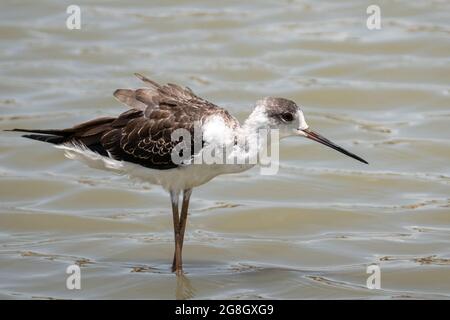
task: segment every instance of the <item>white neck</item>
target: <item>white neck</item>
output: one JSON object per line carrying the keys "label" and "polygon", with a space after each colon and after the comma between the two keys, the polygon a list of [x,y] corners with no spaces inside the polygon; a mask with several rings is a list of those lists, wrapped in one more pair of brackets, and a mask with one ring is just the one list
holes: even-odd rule
{"label": "white neck", "polygon": [[269,122],[266,114],[264,109],[261,107],[256,107],[253,111],[245,121],[242,127],[243,132],[248,135],[257,134],[259,129],[268,129],[269,127]]}
{"label": "white neck", "polygon": [[261,138],[261,134],[264,133],[264,129],[269,130],[269,122],[264,109],[260,107],[256,107],[253,111],[245,121],[242,126],[235,131],[236,136],[238,140],[238,145],[236,151],[237,156],[242,159],[243,158],[249,159],[255,157],[255,159],[258,159],[258,154],[263,151],[267,148],[267,143],[264,143]]}

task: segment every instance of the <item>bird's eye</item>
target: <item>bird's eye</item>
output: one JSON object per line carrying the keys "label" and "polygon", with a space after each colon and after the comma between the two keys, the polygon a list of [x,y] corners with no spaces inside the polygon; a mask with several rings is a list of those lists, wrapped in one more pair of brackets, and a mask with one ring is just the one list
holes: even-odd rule
{"label": "bird's eye", "polygon": [[293,121],[294,118],[292,114],[290,113],[284,113],[281,115],[281,119],[285,122],[289,122]]}

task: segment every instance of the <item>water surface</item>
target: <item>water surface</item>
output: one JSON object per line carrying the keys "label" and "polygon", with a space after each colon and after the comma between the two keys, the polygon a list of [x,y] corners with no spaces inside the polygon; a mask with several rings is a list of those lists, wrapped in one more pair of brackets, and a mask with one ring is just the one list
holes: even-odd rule
{"label": "water surface", "polygon": [[[177,279],[169,271],[173,250],[173,231],[168,196],[159,187],[137,184],[66,159],[61,150],[5,132],[0,134],[0,297],[49,299],[112,298],[130,299],[219,298],[355,299],[368,298],[450,298],[450,128],[450,5],[448,1],[381,1],[382,30],[370,31],[366,28],[366,8],[371,3],[363,1],[230,1],[223,6],[204,0],[178,5],[176,1],[78,2],[82,11],[82,30],[65,29],[66,8],[72,1],[2,1],[0,16],[0,129],[22,128],[63,128],[97,116],[116,115],[126,109],[112,98],[114,89],[141,86],[132,73],[140,72],[160,82],[171,82],[187,85],[200,95],[228,109],[241,120],[246,118],[256,100],[267,95],[289,97],[303,107],[310,126],[371,162],[368,167],[313,142],[291,137],[282,143],[280,170],[276,176],[260,176],[258,168],[238,175],[224,176],[194,190],[184,249],[185,277]],[[66,290],[66,266],[76,263],[82,267],[82,290]],[[381,266],[381,290],[366,289],[366,266],[374,263]]]}

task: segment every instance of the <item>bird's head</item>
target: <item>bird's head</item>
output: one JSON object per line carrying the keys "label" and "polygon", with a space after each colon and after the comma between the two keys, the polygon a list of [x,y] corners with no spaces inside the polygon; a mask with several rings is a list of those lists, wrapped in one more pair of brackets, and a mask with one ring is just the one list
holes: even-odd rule
{"label": "bird's head", "polygon": [[346,155],[366,164],[368,164],[368,162],[356,155],[346,150],[327,139],[311,129],[307,123],[300,107],[294,102],[287,99],[275,97],[267,97],[257,102],[256,107],[252,115],[253,120],[265,125],[271,129],[278,129],[279,131],[280,138],[291,136],[298,136],[307,138],[313,140],[329,147]]}

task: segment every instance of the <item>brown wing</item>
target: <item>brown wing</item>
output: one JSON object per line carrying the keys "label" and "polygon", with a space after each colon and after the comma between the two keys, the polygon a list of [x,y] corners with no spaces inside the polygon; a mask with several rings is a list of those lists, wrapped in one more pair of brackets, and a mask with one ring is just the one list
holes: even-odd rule
{"label": "brown wing", "polygon": [[[171,136],[172,132],[180,128],[188,130],[191,136],[191,148],[196,142],[194,138],[194,122],[198,119],[192,115],[189,116],[185,114],[181,105],[171,106],[162,104],[157,107],[153,107],[152,110],[144,110],[131,109],[119,116],[116,120],[111,123],[111,128],[104,133],[101,137],[100,142],[106,151],[109,157],[119,160],[135,163],[151,168],[158,169],[170,169],[178,166],[172,160],[171,154],[174,148],[180,143],[187,143],[182,141],[172,141]],[[191,155],[182,155],[187,158]]]}
{"label": "brown wing", "polygon": [[140,75],[136,75],[150,87],[135,90],[125,89],[116,90],[114,97],[132,108],[115,118],[108,117],[96,119],[83,123],[72,128],[61,130],[42,130],[38,133],[50,134],[53,136],[33,135],[28,137],[34,139],[60,144],[65,143],[81,144],[93,151],[120,161],[126,161],[139,164],[146,167],[156,169],[169,169],[179,166],[172,161],[171,152],[180,143],[186,143],[186,141],[172,141],[171,135],[174,130],[182,128],[190,132],[191,138],[191,151],[189,155],[183,155],[184,159],[193,156],[195,143],[204,143],[196,140],[202,139],[201,135],[194,135],[194,125],[197,123],[201,125],[205,119],[212,114],[222,116],[231,127],[235,127],[239,125],[238,121],[225,110],[197,96],[188,88],[183,88],[174,84],[160,85],[155,82]]}
{"label": "brown wing", "polygon": [[134,109],[145,110],[149,107],[154,107],[163,104],[182,104],[187,105],[191,108],[205,110],[209,109],[224,110],[204,99],[199,97],[193,93],[191,89],[187,87],[183,87],[170,83],[162,86],[155,82],[138,73],[134,74],[145,83],[147,87],[135,90],[131,89],[117,89],[114,93],[115,98],[124,104]]}
{"label": "brown wing", "polygon": [[167,169],[176,167],[171,158],[172,150],[180,143],[187,143],[179,141],[172,141],[171,134],[178,129],[184,129],[190,132],[191,139],[191,151],[189,155],[183,155],[185,159],[191,157],[194,153],[195,143],[203,145],[203,141],[194,141],[202,138],[201,133],[197,138],[194,134],[194,125],[203,123],[204,119],[213,113],[222,116],[231,126],[236,127],[239,123],[227,111],[197,96],[188,88],[183,88],[175,84],[167,84],[163,86],[139,74],[135,75],[150,87],[135,90],[125,89],[116,90],[114,96],[119,100],[132,108],[118,117],[111,125],[111,129],[106,132],[101,138],[101,143],[105,148],[110,156],[115,159],[138,163],[144,166],[157,169]]}

